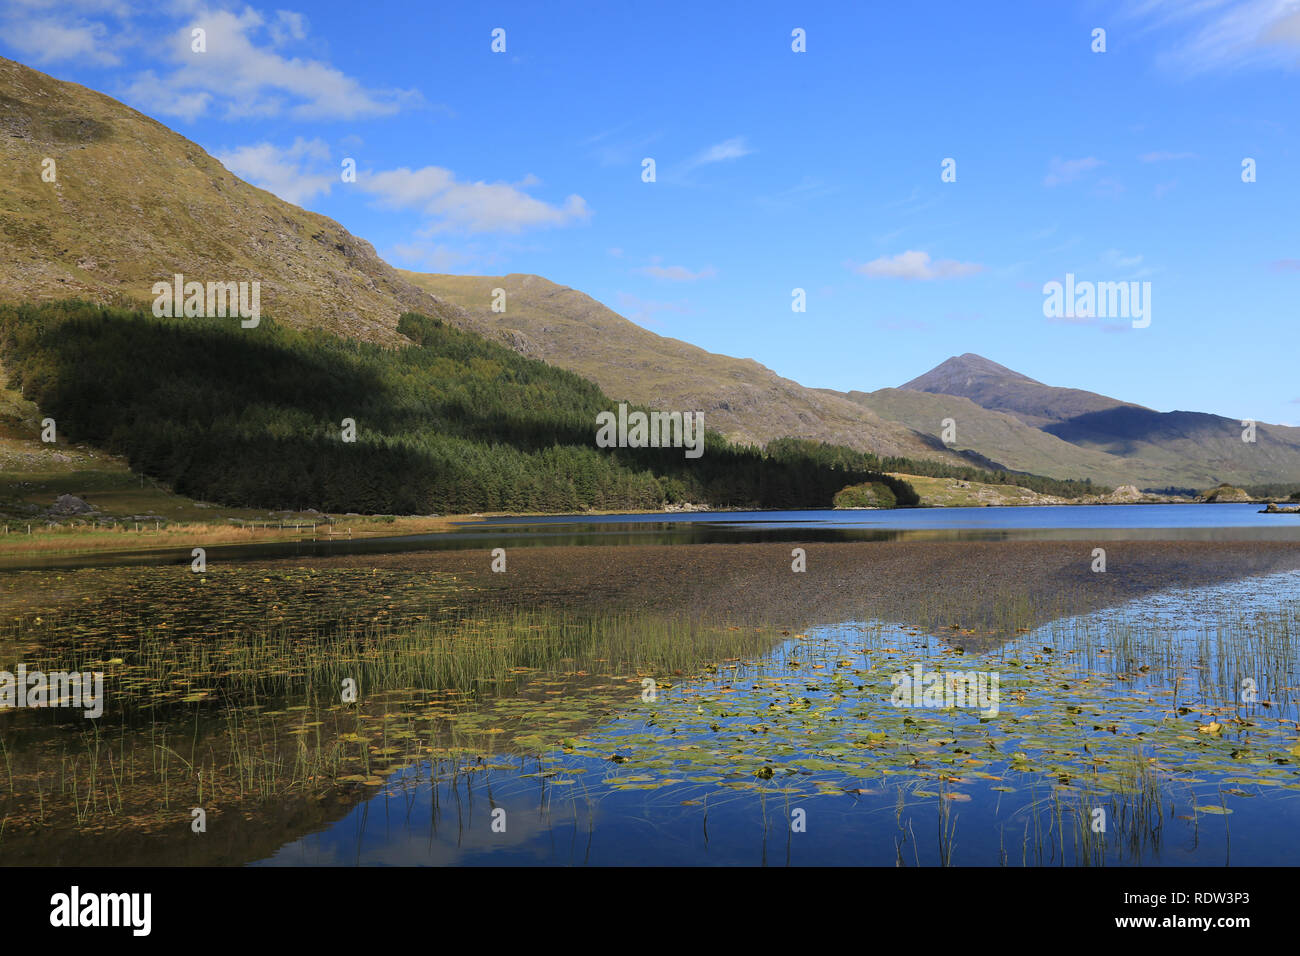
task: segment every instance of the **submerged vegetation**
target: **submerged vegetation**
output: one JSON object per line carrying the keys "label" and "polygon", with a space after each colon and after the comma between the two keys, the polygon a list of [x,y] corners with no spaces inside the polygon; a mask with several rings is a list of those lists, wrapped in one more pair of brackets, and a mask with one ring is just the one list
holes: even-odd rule
{"label": "submerged vegetation", "polygon": [[[717,854],[824,853],[822,860],[842,860],[845,840],[792,850],[788,820],[795,808],[817,816],[809,834],[871,833],[870,849],[855,849],[856,861],[904,865],[1146,862],[1167,852],[1173,828],[1220,833],[1235,812],[1273,812],[1300,789],[1300,733],[1296,730],[1300,608],[1294,598],[1296,572],[1238,582],[1211,596],[1149,597],[1134,606],[1031,625],[1035,614],[1011,600],[983,625],[944,624],[952,618],[944,607],[921,608],[914,623],[858,622],[799,633],[636,611],[517,607],[448,574],[397,568],[231,566],[198,576],[184,568],[15,573],[6,582],[32,596],[9,602],[0,628],[0,668],[103,670],[108,708],[97,722],[72,710],[0,712],[0,845],[8,860],[48,859],[58,846],[102,854],[104,861],[173,862],[182,851],[192,863],[265,859],[302,831],[329,827],[374,792],[399,796],[408,806],[407,825],[424,845],[475,853],[474,840],[461,841],[463,829],[486,827],[470,807],[509,806],[512,813],[540,801],[547,827],[518,837],[558,853],[553,836],[603,826],[644,847],[639,820],[670,839],[650,842],[692,860],[715,840]],[[961,703],[898,706],[895,675],[919,670],[1000,675],[996,712]],[[194,808],[203,808],[225,836],[196,842],[189,829]],[[409,808],[427,804],[428,824],[411,824]],[[1100,808],[1110,824],[1103,833],[1092,826]],[[1267,607],[1242,596],[1275,593]],[[1243,701],[1243,674],[1256,692]]]}

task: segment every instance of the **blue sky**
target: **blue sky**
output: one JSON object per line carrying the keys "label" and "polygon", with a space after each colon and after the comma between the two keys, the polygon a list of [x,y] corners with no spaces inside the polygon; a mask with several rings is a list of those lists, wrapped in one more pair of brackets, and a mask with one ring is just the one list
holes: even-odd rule
{"label": "blue sky", "polygon": [[[580,289],[651,330],[723,353],[752,358],[805,385],[866,390],[903,383],[953,354],[974,351],[1048,383],[1086,388],[1165,410],[1190,409],[1285,423],[1300,423],[1300,381],[1294,357],[1300,296],[1299,0],[949,3],[316,3],[285,8],[188,2],[134,5],[114,0],[12,0],[0,4],[0,52],[120,99],[194,140],[244,178],[339,221],[396,266],[434,272],[535,273]],[[1069,274],[1090,282],[1150,282],[1150,326],[1136,329],[1126,317],[1045,318],[1043,284]],[[791,312],[792,289],[806,289],[807,312]],[[356,159],[357,182],[341,182],[343,159]],[[191,52],[192,28],[205,29],[206,52]],[[655,159],[657,182],[642,182],[642,159]],[[941,182],[943,159],[956,160],[956,182]],[[1256,182],[1242,182],[1242,159],[1256,160]],[[806,53],[791,50],[793,29],[806,30]],[[491,51],[493,29],[505,29],[505,53]],[[1095,28],[1105,29],[1106,52],[1093,52]]]}

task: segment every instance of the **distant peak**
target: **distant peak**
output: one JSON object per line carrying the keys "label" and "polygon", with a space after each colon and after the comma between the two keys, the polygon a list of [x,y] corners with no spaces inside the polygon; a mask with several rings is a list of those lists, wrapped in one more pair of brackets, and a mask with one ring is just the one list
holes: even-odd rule
{"label": "distant peak", "polygon": [[1013,376],[1024,379],[1029,377],[975,353],[967,353],[947,359],[940,367],[949,366],[958,366],[970,370],[996,374]]}
{"label": "distant peak", "polygon": [[905,389],[943,391],[938,386],[959,377],[964,379],[977,378],[992,378],[1030,382],[1034,380],[1022,374],[975,353],[966,352],[961,355],[951,357],[924,374],[900,386]]}

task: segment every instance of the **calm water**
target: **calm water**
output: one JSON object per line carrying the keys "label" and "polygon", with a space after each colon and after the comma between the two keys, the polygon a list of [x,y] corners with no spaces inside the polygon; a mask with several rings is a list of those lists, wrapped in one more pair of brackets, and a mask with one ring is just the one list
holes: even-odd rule
{"label": "calm water", "polygon": [[[1108,865],[1291,865],[1300,846],[1300,746],[1295,728],[1298,669],[1293,631],[1281,660],[1248,645],[1285,639],[1260,622],[1297,622],[1300,572],[1286,572],[1197,591],[1170,591],[1094,615],[1052,622],[988,654],[954,663],[944,643],[905,627],[851,624],[794,637],[765,657],[732,663],[716,676],[671,687],[654,703],[632,703],[569,747],[522,758],[505,756],[455,773],[428,763],[399,773],[337,823],[286,845],[263,863],[298,865],[590,864]],[[1001,709],[988,720],[975,711],[895,708],[886,674],[917,663],[1001,672]],[[1263,705],[1236,700],[1240,673],[1252,673]],[[1105,812],[1106,833],[1091,830],[1098,810]]]}
{"label": "calm water", "polygon": [[[85,558],[91,590],[54,614],[38,603],[72,586],[60,569],[0,579],[36,589],[30,612],[8,624],[13,665],[66,642],[67,666],[123,670],[117,693],[139,696],[140,710],[120,718],[117,699],[100,725],[48,711],[0,712],[0,850],[8,860],[177,863],[484,865],[753,864],[986,865],[1291,865],[1300,849],[1300,571],[1277,572],[1199,589],[1172,589],[1087,615],[1001,631],[928,630],[911,622],[852,620],[800,634],[770,632],[703,666],[651,670],[649,699],[643,672],[595,655],[503,670],[507,679],[414,680],[407,669],[432,651],[425,636],[411,654],[391,658],[396,678],[352,708],[340,707],[335,679],[290,683],[275,695],[193,692],[226,668],[293,674],[296,656],[349,621],[366,628],[457,605],[459,582],[403,568],[268,567],[263,558],[530,545],[909,539],[1124,538],[1300,541],[1300,516],[1260,515],[1255,504],[734,513],[492,519],[443,535],[209,549],[214,571],[196,582],[185,551]],[[919,671],[996,679],[997,702],[893,700],[897,680]],[[202,839],[188,830],[192,806],[210,808],[215,827]],[[277,652],[280,635],[301,644]]]}
{"label": "calm water", "polygon": [[[208,548],[209,560],[242,561],[277,558],[491,548],[503,543],[515,547],[583,545],[675,544],[805,541],[940,540],[1267,540],[1300,541],[1300,515],[1262,515],[1258,504],[1219,504],[1015,507],[734,512],[492,518],[468,523],[451,532],[373,538],[310,540]],[[0,569],[97,567],[113,565],[188,564],[192,559],[188,548],[107,554],[38,556],[0,560]]]}

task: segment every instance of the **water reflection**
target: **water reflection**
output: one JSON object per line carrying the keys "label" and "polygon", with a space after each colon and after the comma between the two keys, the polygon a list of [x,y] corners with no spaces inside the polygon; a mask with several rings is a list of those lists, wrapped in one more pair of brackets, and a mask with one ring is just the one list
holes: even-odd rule
{"label": "water reflection", "polygon": [[[1098,541],[1300,541],[1300,519],[1259,514],[1258,504],[1218,504],[901,509],[886,511],[731,512],[589,516],[500,517],[466,522],[453,532],[350,539],[339,537],[208,547],[208,560],[239,561],[509,547],[610,546],[804,542],[1077,540]],[[0,569],[80,568],[190,563],[190,551],[173,548],[76,555],[32,555],[0,559]]]}

